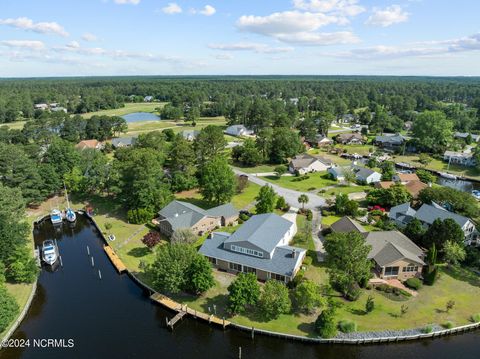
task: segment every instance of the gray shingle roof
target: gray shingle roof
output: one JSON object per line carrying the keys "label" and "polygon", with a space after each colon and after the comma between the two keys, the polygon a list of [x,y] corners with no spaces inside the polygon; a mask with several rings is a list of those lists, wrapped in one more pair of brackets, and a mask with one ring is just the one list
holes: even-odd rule
{"label": "gray shingle roof", "polygon": [[128,146],[132,145],[135,143],[136,139],[136,137],[124,137],[120,138],[116,138],[112,139],[112,144],[114,147],[118,147],[119,145]]}
{"label": "gray shingle roof", "polygon": [[423,251],[408,238],[400,232],[396,231],[373,231],[366,234],[366,243],[372,247],[372,248],[367,258],[373,259],[379,266],[385,266],[399,260],[406,259],[412,262],[423,265],[425,264],[422,259]]}
{"label": "gray shingle roof", "polygon": [[416,216],[416,211],[412,208],[411,207],[409,202],[392,207],[390,210],[389,214],[389,218],[403,222],[408,218],[412,218]]}
{"label": "gray shingle roof", "polygon": [[416,217],[421,221],[426,223],[431,224],[437,219],[444,220],[448,218],[452,219],[462,227],[470,220],[468,218],[463,216],[432,205],[427,204],[423,204],[416,212]]}
{"label": "gray shingle roof", "polygon": [[361,233],[362,233],[366,232],[364,228],[358,223],[354,220],[347,216],[345,216],[335,222],[331,225],[331,229],[335,232],[342,232],[342,233],[354,231]]}
{"label": "gray shingle roof", "polygon": [[279,242],[290,229],[292,227],[293,223],[288,220],[273,213],[266,213],[253,216],[247,221],[224,242],[231,243],[247,241],[267,252],[271,252],[279,243]]}
{"label": "gray shingle roof", "polygon": [[174,200],[158,212],[159,215],[165,218],[171,225],[173,230],[180,228],[189,228],[196,224],[203,218],[207,216],[218,217],[222,216],[228,218],[239,214],[238,212],[230,203],[207,210],[203,210],[203,209],[190,203]]}
{"label": "gray shingle roof", "polygon": [[[276,247],[273,255],[271,259],[264,258],[260,258],[240,253],[230,251],[223,248],[223,243],[232,237],[227,233],[214,232],[210,238],[206,239],[199,251],[203,255],[214,258],[243,265],[265,271],[291,277],[297,267],[301,265],[303,259],[306,253],[306,250],[299,248],[288,246],[282,246]],[[295,258],[291,255],[294,249],[297,253]]]}
{"label": "gray shingle roof", "polygon": [[405,137],[399,134],[393,134],[395,135],[390,135],[376,136],[375,138],[375,142],[388,143],[395,145],[401,145],[406,140]]}

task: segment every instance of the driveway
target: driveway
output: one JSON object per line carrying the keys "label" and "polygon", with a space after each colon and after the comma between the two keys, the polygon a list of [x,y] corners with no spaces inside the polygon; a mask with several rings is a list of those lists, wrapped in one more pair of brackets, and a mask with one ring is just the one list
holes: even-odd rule
{"label": "driveway", "polygon": [[236,175],[243,175],[247,176],[250,181],[259,185],[263,186],[267,184],[271,186],[275,191],[278,195],[283,196],[288,204],[293,207],[301,208],[303,206],[298,201],[298,197],[302,194],[306,194],[309,198],[308,204],[305,204],[305,208],[314,210],[325,205],[325,199],[315,194],[307,192],[301,192],[289,189],[284,188],[277,185],[264,180],[254,175],[246,173],[236,168],[232,168]]}

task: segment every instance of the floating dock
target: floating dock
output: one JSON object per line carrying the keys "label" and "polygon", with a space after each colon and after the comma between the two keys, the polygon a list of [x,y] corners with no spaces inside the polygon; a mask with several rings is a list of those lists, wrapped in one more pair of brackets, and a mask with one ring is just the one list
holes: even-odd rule
{"label": "floating dock", "polygon": [[104,250],[108,257],[119,273],[122,273],[127,270],[126,266],[124,264],[110,246],[106,245],[104,245]]}

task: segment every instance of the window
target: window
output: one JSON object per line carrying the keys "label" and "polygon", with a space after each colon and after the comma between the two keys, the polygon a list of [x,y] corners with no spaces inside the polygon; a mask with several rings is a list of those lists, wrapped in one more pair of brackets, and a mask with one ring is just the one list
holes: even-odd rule
{"label": "window", "polygon": [[285,276],[276,274],[277,273],[270,273],[270,278],[278,281],[285,282]]}
{"label": "window", "polygon": [[258,251],[246,248],[240,247],[235,245],[231,245],[231,250],[237,252],[249,255],[258,257],[263,258],[263,252]]}
{"label": "window", "polygon": [[409,266],[403,267],[403,272],[417,272],[418,270],[418,266],[410,265]]}
{"label": "window", "polygon": [[239,264],[234,263],[230,262],[229,264],[229,268],[232,270],[234,270],[240,272],[242,271],[242,266]]}
{"label": "window", "polygon": [[395,267],[385,267],[385,276],[397,276],[399,272],[399,267],[397,266]]}
{"label": "window", "polygon": [[217,260],[216,258],[208,257],[207,257],[210,262],[215,265],[217,264]]}
{"label": "window", "polygon": [[246,273],[252,273],[256,274],[256,269],[251,267],[243,266],[243,272]]}

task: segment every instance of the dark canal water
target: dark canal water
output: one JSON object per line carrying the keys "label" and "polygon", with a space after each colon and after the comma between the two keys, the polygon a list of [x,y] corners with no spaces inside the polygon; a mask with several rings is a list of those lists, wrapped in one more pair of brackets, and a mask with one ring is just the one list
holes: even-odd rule
{"label": "dark canal water", "polygon": [[159,116],[152,113],[144,112],[134,112],[136,113],[132,113],[122,116],[121,117],[126,120],[127,123],[130,123],[144,121],[158,121],[162,119]]}
{"label": "dark canal water", "polygon": [[[242,347],[242,358],[339,358],[343,359],[408,358],[480,358],[480,332],[476,332],[434,340],[377,346],[342,346],[305,344],[256,335],[255,340],[251,339],[249,334],[231,329],[223,331],[192,319],[184,319],[172,332],[165,328],[165,317],[172,314],[153,304],[145,293],[126,275],[118,275],[103,252],[101,239],[93,226],[80,215],[73,230],[66,225],[57,232],[48,221],[35,233],[35,241],[39,244],[47,238],[57,239],[64,266],[53,272],[42,270],[36,295],[26,318],[12,338],[30,339],[30,347],[0,350],[0,359],[31,358],[238,358],[239,347]],[[33,347],[33,339],[74,339],[74,348],[43,348]],[[95,260],[94,269],[86,252],[87,244]],[[102,281],[98,277],[98,268],[102,273]]]}

